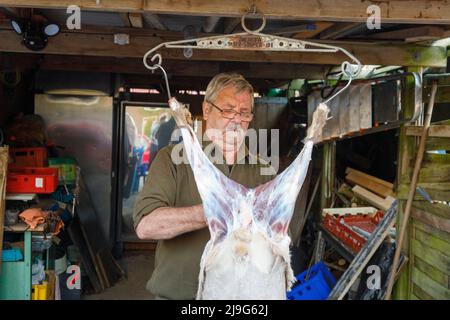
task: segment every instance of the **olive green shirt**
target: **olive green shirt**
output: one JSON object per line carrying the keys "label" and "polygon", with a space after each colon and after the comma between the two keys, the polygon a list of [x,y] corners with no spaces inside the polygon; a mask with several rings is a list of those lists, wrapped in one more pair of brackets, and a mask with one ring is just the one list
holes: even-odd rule
{"label": "olive green shirt", "polygon": [[[201,256],[210,237],[208,228],[197,230],[183,234],[171,239],[158,241],[156,249],[155,266],[152,276],[147,285],[147,289],[155,295],[171,299],[195,299],[197,290]],[[159,207],[186,207],[201,204],[201,198],[199,194],[191,167],[187,164],[174,164],[171,158],[171,154],[174,144],[160,150],[151,165],[146,182],[135,203],[133,219],[135,229],[141,218]],[[273,179],[275,175],[261,175],[261,168],[269,166],[258,159],[259,164],[250,164],[248,149],[245,153],[245,164],[238,163],[230,167],[225,164],[215,164],[218,169],[231,179],[249,188],[253,188]]]}

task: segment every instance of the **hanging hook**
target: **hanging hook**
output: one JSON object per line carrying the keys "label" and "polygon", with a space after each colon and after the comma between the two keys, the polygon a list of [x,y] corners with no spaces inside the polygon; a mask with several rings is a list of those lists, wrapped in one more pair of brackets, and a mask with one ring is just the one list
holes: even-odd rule
{"label": "hanging hook", "polygon": [[168,98],[170,101],[171,97],[170,87],[169,85],[168,78],[167,74],[165,70],[162,66],[162,58],[161,54],[157,53],[150,59],[153,63],[158,58],[158,62],[151,65],[148,64],[147,61],[148,54],[154,51],[154,50],[151,51],[147,52],[143,59],[143,62],[146,68],[152,70],[152,74],[156,69],[160,68],[163,73],[165,81]]}

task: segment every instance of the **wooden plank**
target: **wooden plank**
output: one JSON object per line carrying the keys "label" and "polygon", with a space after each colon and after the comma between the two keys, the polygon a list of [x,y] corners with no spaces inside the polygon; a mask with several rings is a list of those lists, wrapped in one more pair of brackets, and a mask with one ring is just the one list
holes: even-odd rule
{"label": "wooden plank", "polygon": [[209,33],[214,32],[221,18],[222,17],[216,16],[208,16],[205,20],[202,27],[205,32]]}
{"label": "wooden plank", "polygon": [[167,30],[167,28],[164,24],[159,18],[158,15],[146,12],[142,14],[144,20],[149,24],[155,28],[159,30]]}
{"label": "wooden plank", "polygon": [[413,260],[413,264],[415,268],[426,274],[432,279],[444,287],[448,286],[449,276],[444,273],[423,260],[416,256],[414,256]]}
{"label": "wooden plank", "polygon": [[429,234],[431,234],[440,239],[449,243],[450,243],[450,233],[445,232],[419,220],[413,218],[413,225],[415,229],[423,231]]}
{"label": "wooden plank", "polygon": [[434,235],[428,233],[421,230],[415,230],[414,233],[414,237],[421,242],[430,247],[450,257],[450,243],[444,240],[434,236]]}
{"label": "wooden plank", "polygon": [[228,34],[233,32],[241,23],[241,19],[237,18],[225,18],[224,23],[224,34]]}
{"label": "wooden plank", "polygon": [[[450,138],[450,126],[448,125],[433,125],[429,128],[428,137],[441,137]],[[421,135],[422,127],[420,126],[407,126],[406,129],[406,134],[410,136],[419,136]]]}
{"label": "wooden plank", "polygon": [[[0,30],[0,37],[2,41],[1,52],[16,52],[40,54],[52,54],[117,57],[142,58],[147,51],[166,40],[162,37],[137,35],[130,37],[130,45],[116,45],[113,40],[114,35],[107,32],[97,34],[87,33],[62,31],[58,36],[50,38],[47,45],[41,52],[31,52],[21,44],[20,38],[14,31],[10,30]],[[447,61],[446,52],[443,47],[433,47],[402,45],[363,43],[355,43],[332,41],[327,43],[340,46],[354,54],[363,64],[444,67]],[[311,52],[277,52],[255,51],[225,50],[197,50],[190,60],[211,61],[228,61],[267,62],[286,63],[325,64],[329,65],[340,64],[349,58],[340,52],[334,54]],[[182,49],[161,49],[160,53],[166,59],[185,60]],[[386,52],[390,52],[390,55],[379,55],[380,44]]]}
{"label": "wooden plank", "polygon": [[337,39],[341,37],[350,31],[360,26],[362,24],[358,23],[341,23],[336,25],[335,25],[331,28],[329,28],[325,31],[320,34],[320,39]]}
{"label": "wooden plank", "polygon": [[413,203],[413,207],[429,213],[433,215],[436,215],[445,219],[450,219],[450,206],[443,204],[438,203],[434,203],[432,204],[426,201],[414,201]]}
{"label": "wooden plank", "polygon": [[341,100],[340,98],[339,113],[339,127],[340,135],[344,135],[350,132],[350,114],[349,116],[350,108],[350,92],[351,91],[347,90],[340,94]]}
{"label": "wooden plank", "polygon": [[356,97],[350,99],[349,112],[349,132],[354,132],[359,131],[360,127],[359,106],[360,108],[359,96],[357,100],[356,95],[356,94],[359,90],[359,86],[350,86],[349,91],[348,89],[350,97]]}
{"label": "wooden plank", "polygon": [[[450,198],[450,182],[443,183],[420,183],[416,186],[423,189],[430,196],[432,200],[441,201],[448,201]],[[399,184],[396,197],[401,200],[407,200],[408,194],[410,188],[410,184]],[[414,200],[418,201],[422,201],[426,200],[417,190],[414,196]]]}
{"label": "wooden plank", "polygon": [[446,138],[438,138],[434,137],[436,138],[431,138],[427,139],[426,145],[426,149],[427,151],[432,150],[450,150],[450,139]]}
{"label": "wooden plank", "polygon": [[132,26],[131,25],[129,18],[128,13],[120,13],[120,17],[122,22],[125,28],[126,27],[128,28]]}
{"label": "wooden plank", "polygon": [[354,169],[350,167],[347,167],[345,173],[347,174],[352,173],[373,181],[388,188],[393,189],[394,185],[393,184],[389,182],[378,178],[374,176],[370,175],[358,170]]}
{"label": "wooden plank", "polygon": [[[436,93],[436,103],[446,103],[450,102],[450,87],[446,86],[443,86],[439,87]],[[425,87],[427,88],[424,88],[423,95],[424,98],[430,95],[430,89],[429,87]]]}
{"label": "wooden plank", "polygon": [[[414,154],[415,147],[413,138],[406,136],[406,130],[405,126],[400,127],[399,141],[398,143],[399,149],[397,173],[397,177],[401,177],[409,172],[410,165],[410,161]],[[402,84],[402,100],[404,103],[403,113],[405,118],[409,118],[413,116],[415,104],[414,98],[415,86],[415,80],[408,76]],[[408,299],[412,290],[411,269],[411,265],[407,263],[407,266],[399,276],[395,288],[395,298],[400,300],[403,299]],[[404,238],[405,240],[402,245],[402,250],[407,253],[410,258],[412,255],[410,242],[412,226],[410,224]],[[397,231],[402,226],[406,201],[399,201],[399,208],[397,216]],[[422,72],[421,68],[408,68],[408,72]]]}
{"label": "wooden plank", "polygon": [[415,295],[418,299],[423,300],[437,300],[423,290],[420,287],[413,283],[412,288],[413,286],[411,296]]}
{"label": "wooden plank", "polygon": [[427,246],[415,239],[411,239],[412,253],[441,271],[446,274],[450,274],[450,258],[447,256]]}
{"label": "wooden plank", "polygon": [[372,180],[367,179],[353,172],[352,172],[348,174],[347,174],[345,178],[346,180],[354,185],[359,185],[380,196],[384,198],[393,194],[393,190]]}
{"label": "wooden plank", "polygon": [[[425,0],[392,0],[388,2],[349,0],[332,0],[323,5],[316,0],[304,0],[300,2],[295,0],[285,0],[281,6],[278,0],[267,0],[265,1],[256,1],[255,4],[258,12],[262,12],[267,18],[278,19],[312,20],[331,21],[349,21],[366,23],[368,15],[367,10],[369,5],[374,4],[380,7],[380,18],[385,23],[405,23],[450,24],[450,9],[444,0],[437,0],[432,2]],[[139,12],[148,12],[166,14],[207,16],[211,15],[235,17],[241,17],[243,13],[248,12],[250,4],[247,0],[237,0],[230,2],[226,2],[219,0],[210,0],[206,2],[202,0],[182,0],[176,1],[158,0],[146,1],[124,0],[110,0],[106,1],[86,0],[61,1],[57,0],[24,0],[20,1],[8,0],[1,0],[0,5],[11,7],[26,7],[52,9],[66,9],[68,4],[77,5],[84,10],[89,10]]]}
{"label": "wooden plank", "polygon": [[395,199],[389,196],[385,198],[382,198],[371,192],[357,185],[352,188],[352,190],[355,194],[357,196],[371,204],[376,207],[382,210],[388,210]]}
{"label": "wooden plank", "polygon": [[364,38],[374,39],[397,40],[412,39],[412,38],[424,40],[433,39],[441,39],[446,31],[444,28],[436,26],[418,26],[420,27],[415,27],[397,30],[390,31],[380,32],[366,36]]}
{"label": "wooden plank", "polygon": [[309,39],[314,37],[319,34],[325,30],[327,30],[332,27],[335,24],[333,23],[321,21],[316,21],[318,22],[314,22],[315,28],[314,30],[303,30],[293,35],[292,38],[297,39]]}
{"label": "wooden plank", "polygon": [[[155,78],[160,82],[162,77],[158,74],[152,75],[150,71],[143,67],[142,58],[125,58],[103,57],[88,56],[41,55],[18,53],[20,54],[9,54],[0,55],[0,71],[16,68],[22,70],[38,68],[44,70],[56,70],[79,71],[123,73],[134,74],[141,74],[133,79],[141,79],[142,84],[146,78],[153,82]],[[270,85],[270,82],[266,79],[281,80],[287,80],[299,77],[310,79],[316,79],[324,77],[327,67],[319,65],[281,64],[249,62],[235,62],[172,60],[165,59],[164,64],[166,71],[172,78],[175,77],[200,77],[211,78],[218,73],[225,71],[239,70],[239,72],[249,79],[262,79]],[[123,75],[129,78],[134,78],[130,75]]]}
{"label": "wooden plank", "polygon": [[412,268],[412,279],[415,284],[428,294],[434,298],[439,299],[445,300],[450,299],[450,289],[443,287],[430,278],[426,274],[415,268]]}
{"label": "wooden plank", "polygon": [[372,126],[372,94],[371,85],[369,84],[365,84],[361,86],[360,97],[360,129],[364,129],[371,128]]}
{"label": "wooden plank", "polygon": [[128,16],[130,23],[133,28],[143,28],[143,19],[141,13],[134,13],[132,12],[128,14]]}
{"label": "wooden plank", "polygon": [[442,231],[444,231],[450,233],[450,219],[446,219],[444,218],[438,217],[429,213],[413,207],[411,210],[411,213],[414,218],[430,225]]}
{"label": "wooden plank", "polygon": [[[445,165],[425,167],[421,167],[418,180],[419,183],[437,183],[446,182],[450,181],[450,165],[446,164]],[[409,183],[410,179],[410,170],[407,174],[403,174],[400,181],[402,183]]]}
{"label": "wooden plank", "polygon": [[332,100],[328,103],[328,105],[330,110],[328,116],[328,117],[332,119],[328,119],[326,124],[327,130],[328,135],[326,137],[324,134],[324,138],[330,138],[339,137],[340,135],[339,118],[341,99],[341,95],[339,95]]}
{"label": "wooden plank", "polygon": [[423,164],[422,167],[428,167],[433,166],[446,164],[450,163],[450,155],[449,153],[443,154],[438,154],[434,153],[426,152],[424,156]]}

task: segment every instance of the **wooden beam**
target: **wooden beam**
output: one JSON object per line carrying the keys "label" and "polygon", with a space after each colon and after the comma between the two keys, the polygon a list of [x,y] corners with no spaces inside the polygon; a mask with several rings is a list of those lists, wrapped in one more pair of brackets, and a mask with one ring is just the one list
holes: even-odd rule
{"label": "wooden beam", "polygon": [[337,24],[335,25],[331,28],[326,29],[325,31],[320,34],[320,39],[325,39],[323,40],[330,39],[337,39],[344,36],[348,33],[357,28],[362,24],[358,23],[340,23],[342,24]]}
{"label": "wooden beam", "polygon": [[[50,38],[47,47],[38,53],[53,54],[65,54],[89,56],[119,57],[142,58],[148,50],[166,40],[159,37],[149,36],[130,36],[130,44],[121,46],[113,43],[114,34],[91,34],[76,32],[69,32],[63,31],[58,36]],[[380,50],[380,45],[371,43],[327,42],[336,45],[341,46],[351,52],[360,59],[363,64],[384,65],[445,67],[447,62],[446,52],[445,48],[408,45],[382,45],[383,50]],[[320,64],[333,65],[340,64],[348,58],[342,53],[331,54],[327,53],[283,52],[248,51],[244,53],[234,50],[195,50],[192,60],[215,61],[268,62],[275,63],[302,64]],[[2,42],[0,51],[7,52],[17,52],[30,53],[31,51],[21,44],[21,39],[14,31],[9,29],[0,31],[0,38]],[[185,60],[182,49],[165,49],[160,51],[165,59]]]}
{"label": "wooden beam", "polygon": [[145,12],[144,14],[143,12],[143,17],[146,22],[155,28],[159,30],[167,30],[167,27],[164,25],[156,14]]}
{"label": "wooden beam", "polygon": [[203,30],[207,33],[209,33],[214,32],[221,18],[222,17],[214,16],[208,16],[205,21],[203,25]]}
{"label": "wooden beam", "polygon": [[309,39],[314,37],[324,31],[330,28],[334,25],[334,23],[322,21],[315,22],[315,28],[314,30],[307,30],[299,32],[293,35],[292,37],[296,39]]}
{"label": "wooden beam", "polygon": [[[450,125],[432,125],[431,127],[430,125],[428,136],[431,137],[439,137],[450,138]],[[411,136],[420,136],[423,128],[420,126],[406,126],[406,135]]]}
{"label": "wooden beam", "polygon": [[391,207],[392,203],[396,200],[392,197],[388,196],[385,198],[380,197],[373,193],[363,188],[358,185],[355,185],[352,189],[352,190],[356,196],[360,198],[374,206],[382,210],[387,210]]}
{"label": "wooden beam", "polygon": [[[388,1],[332,0],[323,3],[318,0],[284,0],[281,6],[278,0],[254,0],[258,12],[264,13],[267,18],[280,19],[296,19],[332,21],[366,22],[368,16],[367,9],[369,5],[377,5],[380,9],[381,20],[385,23],[413,23],[450,24],[450,7],[446,0],[392,0]],[[176,1],[158,0],[147,1],[121,0],[95,1],[97,0],[73,0],[69,1],[51,0],[25,0],[21,1],[13,0],[0,0],[0,6],[19,7],[27,7],[51,9],[64,9],[69,5],[77,5],[83,10],[141,12],[145,11],[158,14],[192,15],[203,16],[215,15],[220,16],[240,17],[244,13],[249,11],[249,0],[226,1],[220,0],[180,0]]]}
{"label": "wooden beam", "polygon": [[122,21],[124,27],[129,28],[131,27],[131,25],[128,13],[120,13],[120,17]]}
{"label": "wooden beam", "polygon": [[370,39],[398,40],[404,40],[407,42],[420,41],[438,39],[443,38],[446,32],[444,28],[436,26],[421,26],[419,27],[409,28],[398,30],[384,32],[380,32],[366,36],[363,38]]}
{"label": "wooden beam", "polygon": [[224,29],[223,33],[226,34],[232,33],[236,28],[238,26],[241,24],[241,19],[237,18],[225,18],[224,23]]}
{"label": "wooden beam", "polygon": [[129,19],[130,23],[133,28],[143,28],[143,19],[141,13],[134,13],[132,12],[128,14]]}
{"label": "wooden beam", "polygon": [[[198,77],[205,77],[210,78],[218,73],[228,71],[236,71],[241,73],[246,77],[253,79],[261,79],[281,81],[297,78],[314,79],[321,79],[325,76],[328,66],[312,65],[295,65],[283,64],[279,65],[268,63],[228,62],[208,61],[175,60],[164,60],[164,65],[169,76]],[[101,72],[139,74],[151,74],[151,72],[144,67],[141,59],[135,58],[120,58],[84,56],[60,55],[14,54],[8,53],[4,53],[0,55],[0,71],[15,69],[22,70],[33,69]]]}

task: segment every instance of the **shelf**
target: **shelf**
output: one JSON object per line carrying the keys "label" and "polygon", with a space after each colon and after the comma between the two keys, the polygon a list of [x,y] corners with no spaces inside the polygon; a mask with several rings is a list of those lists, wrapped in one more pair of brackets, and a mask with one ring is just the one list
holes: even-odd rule
{"label": "shelf", "polygon": [[11,226],[4,226],[4,231],[13,232],[23,232],[27,231],[34,232],[43,232],[45,228],[46,224],[47,223],[43,223],[39,225],[33,230],[31,230],[29,226],[25,223],[24,222],[20,222]]}
{"label": "shelf", "polygon": [[37,194],[17,194],[9,193],[7,194],[6,195],[6,200],[26,201],[31,201],[37,198]]}

